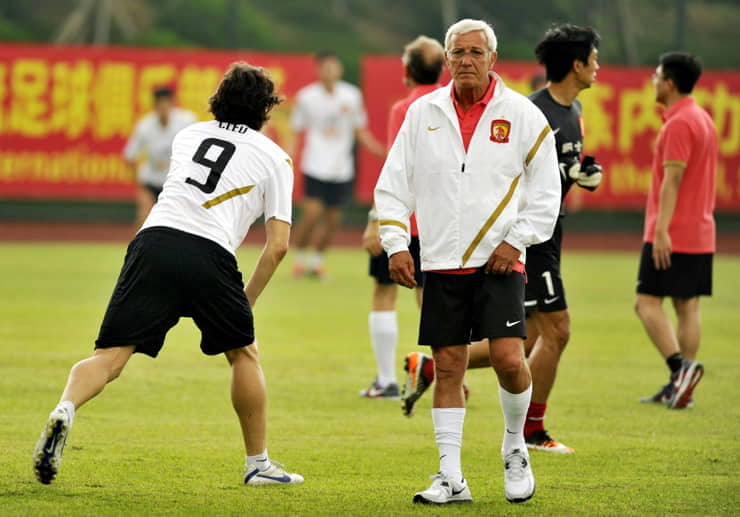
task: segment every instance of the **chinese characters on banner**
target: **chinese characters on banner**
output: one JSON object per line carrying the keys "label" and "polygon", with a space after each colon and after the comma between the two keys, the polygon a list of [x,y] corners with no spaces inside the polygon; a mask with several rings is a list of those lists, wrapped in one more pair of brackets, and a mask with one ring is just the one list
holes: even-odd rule
{"label": "chinese characters on banner", "polygon": [[299,88],[315,79],[312,57],[246,52],[225,52],[112,48],[101,49],[77,47],[1,45],[0,50],[0,198],[93,199],[134,199],[134,175],[122,160],[121,152],[138,119],[152,108],[152,91],[156,86],[167,85],[176,88],[178,105],[196,113],[201,120],[210,120],[207,101],[231,62],[242,60],[268,69],[281,94],[288,101],[276,107],[265,131],[283,146],[290,146],[289,113],[293,97]]}
{"label": "chinese characters on banner", "polygon": [[[651,178],[652,152],[657,133],[662,124],[655,101],[651,80],[652,68],[621,67],[602,65],[593,88],[580,93],[584,116],[584,154],[594,155],[604,168],[605,180],[594,193],[571,191],[569,203],[588,208],[643,210]],[[693,93],[698,103],[712,114],[719,136],[719,155],[717,175],[717,210],[727,212],[740,212],[740,72],[708,70],[704,72]],[[372,132],[381,139],[385,137],[388,112],[392,104],[408,93],[402,83],[403,71],[400,59],[396,57],[371,57],[363,62],[363,88]],[[525,95],[529,94],[529,81],[532,76],[542,72],[542,68],[534,64],[513,63],[500,60],[494,68],[509,87]],[[356,192],[358,200],[369,202],[382,162],[362,150]]]}
{"label": "chinese characters on banner", "polygon": [[[133,199],[135,179],[120,154],[137,120],[151,108],[151,92],[155,86],[166,84],[177,89],[177,103],[207,121],[207,101],[225,70],[232,61],[242,60],[268,68],[286,101],[275,109],[265,131],[286,149],[295,147],[289,127],[289,113],[296,91],[315,79],[312,56],[295,56],[251,52],[71,47],[28,45],[0,45],[0,198],[93,199]],[[599,70],[596,84],[578,96],[583,105],[585,136],[584,154],[594,154],[605,168],[605,180],[596,192],[569,196],[569,204],[590,208],[642,210],[650,181],[652,149],[661,121],[653,96],[650,68],[631,68],[606,65]],[[719,211],[740,212],[740,72],[705,71],[694,92],[695,99],[712,114],[719,133],[720,154],[717,182],[717,207]],[[384,142],[389,106],[407,94],[402,82],[402,65],[398,57],[370,56],[363,60],[362,87],[372,132]],[[369,204],[382,161],[360,149],[355,198]],[[528,95],[530,78],[542,70],[537,65],[499,61],[495,68],[510,88]],[[296,176],[296,193],[302,192],[301,174]]]}

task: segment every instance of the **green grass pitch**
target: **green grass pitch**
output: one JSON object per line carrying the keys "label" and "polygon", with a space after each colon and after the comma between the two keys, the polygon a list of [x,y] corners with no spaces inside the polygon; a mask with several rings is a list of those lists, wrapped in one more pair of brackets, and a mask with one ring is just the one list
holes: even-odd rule
{"label": "green grass pitch", "polygon": [[[280,269],[255,308],[256,327],[269,388],[269,454],[307,478],[303,486],[255,488],[240,485],[244,450],[229,399],[229,371],[225,358],[201,356],[196,327],[186,318],[172,331],[158,360],[135,355],[121,377],[80,411],[68,441],[61,473],[51,486],[41,486],[32,475],[31,452],[49,412],[57,402],[70,365],[89,354],[126,248],[113,244],[1,244],[0,259],[0,515],[740,515],[740,411],[737,399],[740,376],[740,327],[740,257],[720,256],[715,261],[715,296],[702,301],[703,341],[700,355],[707,372],[696,392],[696,408],[679,412],[637,403],[639,396],[653,393],[667,379],[667,369],[649,342],[632,310],[638,253],[565,253],[564,274],[572,316],[572,335],[550,403],[547,424],[555,436],[577,450],[571,457],[532,452],[538,494],[524,505],[511,505],[504,500],[499,450],[503,427],[493,372],[486,370],[469,371],[470,397],[464,435],[463,468],[476,502],[453,508],[416,507],[410,502],[414,492],[425,488],[438,466],[427,396],[411,420],[402,416],[399,402],[361,400],[357,395],[374,377],[374,363],[366,328],[372,281],[366,275],[366,256],[359,250],[335,250],[329,255],[329,281],[292,280],[288,262]],[[402,353],[415,349],[417,313],[411,293],[402,290],[399,295],[399,377]],[[240,250],[240,266],[246,277],[256,260],[258,249]]]}

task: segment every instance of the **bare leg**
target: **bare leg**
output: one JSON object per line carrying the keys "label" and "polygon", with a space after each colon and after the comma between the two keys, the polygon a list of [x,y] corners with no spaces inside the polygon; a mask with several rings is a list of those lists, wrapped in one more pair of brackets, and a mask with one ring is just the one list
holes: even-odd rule
{"label": "bare leg", "polygon": [[569,314],[567,310],[546,313],[536,311],[530,319],[536,319],[538,328],[542,331],[540,338],[536,343],[529,357],[529,365],[533,381],[532,402],[541,403],[546,403],[555,381],[560,356],[565,348],[570,336],[569,323]]}
{"label": "bare leg", "polygon": [[303,201],[302,208],[302,215],[293,232],[295,247],[299,250],[305,249],[308,245],[315,227],[323,214],[325,209],[323,202],[315,198],[307,198]]}
{"label": "bare leg", "polygon": [[534,316],[537,312],[533,312],[526,320],[526,325],[527,337],[524,343],[525,355],[528,359],[536,343],[540,336],[540,330],[538,326],[536,318]]}
{"label": "bare leg", "polygon": [[372,311],[391,311],[395,309],[397,293],[397,284],[382,284],[375,282],[372,301]]}
{"label": "bare leg", "polygon": [[323,230],[323,232],[318,239],[316,247],[318,252],[323,253],[330,245],[333,239],[333,237],[340,225],[342,217],[342,209],[338,207],[328,207],[326,210],[325,224]]}
{"label": "bare leg", "polygon": [[137,189],[136,204],[136,209],[135,232],[139,229],[148,215],[156,200],[156,199],[150,190],[140,184]]}
{"label": "bare leg", "polygon": [[699,296],[687,299],[679,299],[675,298],[672,300],[678,319],[677,338],[682,356],[686,359],[694,361],[699,350],[701,330],[699,304]]}
{"label": "bare leg", "polygon": [[245,447],[247,454],[253,456],[263,453],[266,447],[266,382],[259,361],[257,343],[225,352],[225,356],[231,365],[232,371],[231,397],[233,406],[240,421]]}
{"label": "bare leg", "polygon": [[462,385],[468,359],[468,345],[459,345],[458,346],[432,347],[432,353],[435,364],[435,381],[433,403],[433,408],[465,408],[465,403]]}
{"label": "bare leg", "polygon": [[524,354],[523,341],[521,338],[514,338],[508,337],[492,339],[489,346],[491,365],[494,369],[498,377],[500,385],[507,391],[514,394],[518,394],[528,389],[531,384],[532,380],[529,368]]}
{"label": "bare leg", "polygon": [[415,291],[416,301],[417,301],[417,305],[421,310],[423,298],[423,288],[421,287],[417,287]]}
{"label": "bare leg", "polygon": [[71,369],[66,386],[60,401],[71,401],[77,409],[105,389],[106,384],[117,378],[120,374],[134,350],[135,346],[117,347],[96,349],[93,356],[77,363]]}
{"label": "bare leg", "polygon": [[482,340],[480,341],[474,342],[470,345],[469,350],[468,369],[474,369],[491,367],[489,347],[488,340]]}
{"label": "bare leg", "polygon": [[679,352],[679,347],[676,335],[672,325],[662,306],[663,298],[642,294],[638,294],[636,299],[635,310],[644,327],[649,337],[660,353],[665,359]]}

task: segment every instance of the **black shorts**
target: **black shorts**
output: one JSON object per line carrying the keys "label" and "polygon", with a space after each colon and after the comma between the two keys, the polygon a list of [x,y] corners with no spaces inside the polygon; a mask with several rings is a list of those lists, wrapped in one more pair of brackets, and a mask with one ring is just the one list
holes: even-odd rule
{"label": "black shorts", "polygon": [[526,261],[527,282],[525,293],[525,310],[528,316],[535,310],[542,312],[553,312],[567,309],[566,297],[560,271],[562,232],[562,227],[559,219],[551,239],[540,244],[527,248]]}
{"label": "black shorts", "polygon": [[351,197],[352,191],[352,181],[339,183],[320,180],[304,174],[305,182],[305,196],[308,198],[314,198],[320,200],[328,207],[339,207],[345,205]]}
{"label": "black shorts", "polygon": [[[369,275],[373,277],[378,284],[385,285],[395,284],[389,275],[389,258],[387,253],[383,252],[377,256],[371,256],[369,260]],[[409,250],[414,262],[415,272],[414,276],[418,287],[424,287],[424,274],[421,269],[420,248],[419,240],[418,236],[412,236],[409,245]]]}
{"label": "black shorts", "polygon": [[698,296],[712,296],[712,275],[713,253],[703,254],[671,253],[671,267],[665,270],[657,270],[654,265],[652,254],[653,248],[652,243],[643,243],[636,290],[638,294],[645,294],[660,297],[683,298],[692,298]]}
{"label": "black shorts", "polygon": [[123,267],[103,320],[95,348],[136,345],[136,351],[155,358],[162,347],[166,334],[178,321],[180,317],[192,317],[201,332],[201,350],[209,356],[252,344],[254,340],[253,318],[244,290],[243,281],[234,256],[213,241],[171,228],[153,227],[141,231],[129,245]]}
{"label": "black shorts", "polygon": [[143,187],[151,193],[155,200],[156,201],[161,193],[163,189],[163,185],[155,185],[147,183],[142,183],[141,186]]}
{"label": "black shorts", "polygon": [[514,272],[509,275],[484,274],[482,267],[476,273],[462,275],[427,272],[423,298],[419,336],[419,344],[433,347],[468,344],[472,341],[504,337],[526,337],[524,306],[525,279],[523,274]]}

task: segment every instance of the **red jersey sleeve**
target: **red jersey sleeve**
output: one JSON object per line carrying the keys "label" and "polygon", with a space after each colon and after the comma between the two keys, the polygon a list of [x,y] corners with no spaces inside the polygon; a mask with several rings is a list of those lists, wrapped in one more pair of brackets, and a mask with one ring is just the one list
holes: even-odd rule
{"label": "red jersey sleeve", "polygon": [[683,120],[674,120],[667,123],[664,132],[664,143],[662,161],[662,166],[671,165],[679,165],[686,166],[690,158],[692,144],[691,129],[688,123]]}
{"label": "red jersey sleeve", "polygon": [[393,105],[390,111],[389,116],[387,130],[387,148],[390,149],[395,139],[395,138],[403,123],[405,115],[404,107],[402,102],[398,102]]}

